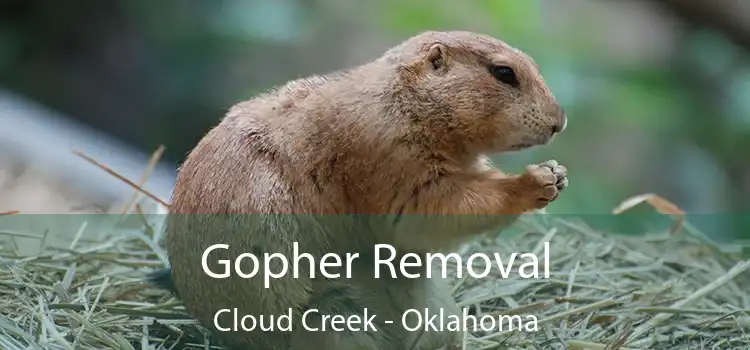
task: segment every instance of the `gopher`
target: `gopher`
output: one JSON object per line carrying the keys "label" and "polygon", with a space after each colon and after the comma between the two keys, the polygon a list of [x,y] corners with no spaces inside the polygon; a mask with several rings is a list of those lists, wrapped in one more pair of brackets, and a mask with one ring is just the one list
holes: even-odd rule
{"label": "gopher", "polygon": [[[444,314],[460,314],[446,281],[440,278],[373,278],[372,250],[375,244],[390,244],[400,254],[448,251],[467,239],[491,230],[499,231],[513,223],[518,215],[549,205],[568,184],[565,167],[552,160],[529,166],[521,174],[507,174],[491,165],[487,156],[547,144],[567,127],[566,115],[546,84],[533,58],[497,38],[467,31],[429,32],[411,37],[370,62],[353,68],[297,80],[233,106],[222,120],[193,148],[180,168],[173,194],[164,242],[171,268],[154,274],[151,280],[172,290],[183,302],[187,311],[209,329],[224,346],[233,349],[299,350],[303,349],[432,350],[458,343],[461,334],[451,331],[408,332],[401,324],[401,317],[407,309],[443,310]],[[213,251],[207,265],[214,271],[221,271],[221,260],[235,261],[240,254],[281,254],[292,260],[294,242],[317,260],[326,254],[360,253],[350,278],[310,277],[311,264],[301,264],[297,278],[291,272],[264,285],[263,278],[212,278],[202,270],[202,255],[209,246],[221,243],[229,247]],[[311,308],[328,315],[363,316],[364,310],[377,315],[376,330],[309,330],[321,321],[307,320],[307,328],[300,327],[301,315]],[[237,319],[224,309],[256,318],[291,314],[293,330],[261,329],[261,321],[253,331],[224,330]],[[244,259],[243,271],[282,268],[277,261],[265,265]]]}

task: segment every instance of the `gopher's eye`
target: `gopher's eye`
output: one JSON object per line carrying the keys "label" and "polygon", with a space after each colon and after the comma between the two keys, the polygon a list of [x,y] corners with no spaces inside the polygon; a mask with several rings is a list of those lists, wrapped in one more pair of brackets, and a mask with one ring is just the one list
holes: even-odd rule
{"label": "gopher's eye", "polygon": [[514,87],[519,87],[519,82],[515,73],[512,68],[505,66],[490,66],[490,71],[496,79],[504,83]]}

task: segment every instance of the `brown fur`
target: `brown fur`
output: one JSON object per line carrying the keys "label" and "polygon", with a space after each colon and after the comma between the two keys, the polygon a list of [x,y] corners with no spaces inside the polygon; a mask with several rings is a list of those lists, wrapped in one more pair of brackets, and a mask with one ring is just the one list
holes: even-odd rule
{"label": "brown fur", "polygon": [[[530,166],[521,175],[508,175],[490,166],[485,155],[549,143],[555,132],[564,128],[565,116],[530,57],[499,40],[471,32],[426,32],[406,40],[374,61],[349,70],[298,80],[234,106],[223,120],[191,152],[181,168],[174,191],[166,241],[175,288],[189,312],[211,329],[216,310],[237,307],[242,314],[265,315],[281,314],[290,307],[299,311],[312,306],[333,314],[359,313],[358,308],[367,307],[379,315],[391,315],[394,325],[382,325],[378,333],[346,333],[262,332],[215,333],[224,343],[238,349],[387,349],[406,350],[415,336],[396,326],[404,309],[421,307],[448,308],[447,312],[458,312],[445,281],[438,279],[373,279],[367,255],[377,243],[393,244],[400,252],[424,253],[449,248],[471,236],[509,225],[518,214],[547,206],[567,184],[565,168],[553,162]],[[300,242],[301,249],[317,258],[327,253],[361,252],[352,280],[294,279],[290,273],[264,290],[261,279],[212,279],[201,270],[201,253],[213,243],[230,244],[222,259],[231,259],[242,253],[280,253],[290,256],[293,241]],[[438,332],[423,335],[418,350],[431,350],[457,340],[457,334]],[[488,63],[513,67],[521,84],[516,88],[500,82],[489,72]],[[343,214],[389,214],[380,216],[356,217]],[[321,214],[315,218],[289,214]],[[224,217],[196,214],[231,214]]]}

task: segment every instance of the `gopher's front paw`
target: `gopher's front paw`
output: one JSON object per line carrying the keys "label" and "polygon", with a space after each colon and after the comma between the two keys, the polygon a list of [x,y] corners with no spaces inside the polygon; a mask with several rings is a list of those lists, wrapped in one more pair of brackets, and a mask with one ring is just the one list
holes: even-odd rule
{"label": "gopher's front paw", "polygon": [[560,165],[554,160],[550,160],[539,164],[527,166],[526,171],[521,177],[522,188],[522,194],[530,200],[532,209],[540,209],[545,207],[557,198],[560,192],[568,186],[567,170],[564,166]]}

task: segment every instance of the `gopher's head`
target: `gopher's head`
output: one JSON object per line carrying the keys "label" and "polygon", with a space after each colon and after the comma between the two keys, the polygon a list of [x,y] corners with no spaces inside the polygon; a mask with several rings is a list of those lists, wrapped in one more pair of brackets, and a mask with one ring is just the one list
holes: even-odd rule
{"label": "gopher's head", "polygon": [[400,92],[404,97],[401,103],[414,123],[430,126],[422,129],[437,133],[434,137],[477,152],[498,152],[523,149],[547,143],[566,128],[567,121],[566,114],[551,92],[532,58],[502,41],[485,35],[457,31],[453,32],[425,32],[409,39],[385,53],[382,60],[396,66],[398,78],[409,88]]}

